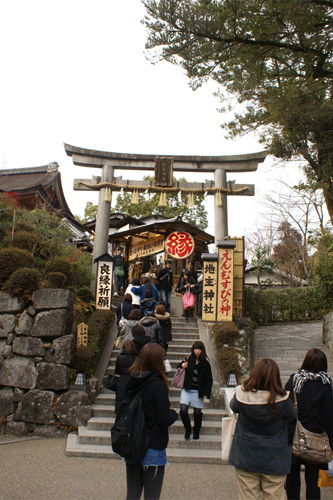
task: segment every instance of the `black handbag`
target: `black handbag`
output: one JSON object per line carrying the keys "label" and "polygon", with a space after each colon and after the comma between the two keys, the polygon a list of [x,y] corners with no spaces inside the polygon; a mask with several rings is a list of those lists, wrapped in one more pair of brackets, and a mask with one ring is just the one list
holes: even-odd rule
{"label": "black handbag", "polygon": [[115,391],[117,390],[117,388],[119,376],[118,374],[114,374],[112,375],[107,375],[104,380],[103,383],[103,387],[110,390]]}

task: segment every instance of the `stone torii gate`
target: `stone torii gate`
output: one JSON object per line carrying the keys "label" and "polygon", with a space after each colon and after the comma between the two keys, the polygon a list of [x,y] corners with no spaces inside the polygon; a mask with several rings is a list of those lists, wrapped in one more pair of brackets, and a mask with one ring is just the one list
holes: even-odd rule
{"label": "stone torii gate", "polygon": [[[84,179],[74,180],[74,190],[100,190],[96,222],[93,257],[96,258],[103,254],[107,251],[111,200],[110,191],[136,191],[134,190],[157,192],[164,190],[167,192],[180,190],[202,194],[206,193],[214,195],[215,203],[214,217],[215,221],[215,242],[223,240],[228,234],[227,207],[227,195],[254,196],[254,185],[235,184],[235,181],[227,181],[227,172],[252,172],[257,170],[258,164],[264,161],[267,155],[266,151],[244,155],[220,156],[170,156],[116,153],[91,150],[64,144],[67,155],[72,157],[74,165],[101,169],[101,176],[95,177],[91,180]],[[116,169],[142,171],[154,171],[157,159],[166,159],[171,162],[173,170],[191,173],[191,178],[195,172],[214,172],[214,181],[196,182],[171,182],[172,186],[161,188],[154,187],[153,182],[124,180],[120,177],[113,177]]]}

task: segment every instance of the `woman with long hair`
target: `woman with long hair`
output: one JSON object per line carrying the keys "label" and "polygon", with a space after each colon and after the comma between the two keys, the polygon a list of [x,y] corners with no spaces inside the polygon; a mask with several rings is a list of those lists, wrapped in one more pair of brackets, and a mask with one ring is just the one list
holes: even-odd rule
{"label": "woman with long hair", "polygon": [[189,440],[191,433],[191,424],[189,414],[189,406],[193,407],[194,422],[193,439],[198,441],[202,423],[202,410],[204,406],[204,398],[210,399],[211,391],[213,381],[212,376],[211,367],[206,354],[206,350],[204,345],[201,341],[197,341],[192,344],[191,354],[180,363],[177,368],[186,368],[184,384],[181,394],[180,403],[180,414],[185,430],[185,440]]}
{"label": "woman with long hair", "polygon": [[169,385],[165,373],[164,366],[165,350],[157,343],[148,343],[141,350],[136,360],[130,369],[131,374],[126,386],[127,393],[134,394],[144,388],[146,384],[149,384],[148,388],[142,392],[143,407],[146,419],[147,430],[150,442],[148,451],[140,462],[132,462],[126,461],[127,485],[127,500],[139,500],[144,489],[144,499],[159,500],[163,482],[165,465],[167,464],[166,455],[166,449],[168,442],[168,427],[172,425],[177,418],[177,410],[171,409],[168,395]]}
{"label": "woman with long hair", "polygon": [[284,500],[284,485],[286,476],[290,469],[291,457],[291,446],[293,431],[288,436],[288,422],[296,422],[296,410],[289,397],[289,393],[282,388],[278,365],[274,360],[267,358],[262,358],[256,364],[250,375],[241,386],[237,386],[235,394],[230,403],[230,408],[239,415],[229,457],[229,463],[235,466],[240,500],[257,500],[262,489],[264,499]]}
{"label": "woman with long hair", "polygon": [[[298,409],[298,418],[302,425],[308,430],[315,433],[321,434],[325,431],[327,432],[331,447],[333,450],[333,413],[332,380],[327,373],[327,359],[325,353],[319,349],[311,348],[306,354],[300,369],[296,374],[292,374],[286,384],[285,388],[290,391],[290,397],[294,402],[294,390],[296,394]],[[325,464],[312,464],[293,455],[290,472],[287,477],[286,486],[287,496],[289,500],[300,499],[300,469],[302,464],[305,469],[306,495],[307,499],[316,500],[320,499],[320,489],[318,486],[318,476],[320,468],[325,468]]]}
{"label": "woman with long hair", "polygon": [[126,340],[123,344],[121,352],[117,355],[115,370],[115,375],[118,376],[116,394],[115,412],[117,412],[121,403],[125,397],[125,386],[130,376],[129,369],[134,362],[138,354],[135,348],[135,346],[132,340]]}

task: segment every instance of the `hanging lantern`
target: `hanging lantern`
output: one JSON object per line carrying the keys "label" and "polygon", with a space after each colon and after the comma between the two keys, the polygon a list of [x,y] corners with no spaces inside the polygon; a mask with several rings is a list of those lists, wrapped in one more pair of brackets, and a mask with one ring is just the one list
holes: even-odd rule
{"label": "hanging lantern", "polygon": [[188,202],[187,206],[189,207],[193,207],[195,206],[194,201],[194,195],[193,193],[189,193],[188,196]]}
{"label": "hanging lantern", "polygon": [[163,190],[160,195],[160,199],[158,205],[159,206],[167,206],[166,198],[166,194]]}
{"label": "hanging lantern", "polygon": [[216,191],[216,205],[222,207],[223,203],[222,200],[222,196],[221,191]]}
{"label": "hanging lantern", "polygon": [[112,199],[112,196],[110,187],[108,187],[110,186],[106,187],[104,197],[104,201],[109,202],[111,203]]}
{"label": "hanging lantern", "polygon": [[131,204],[137,204],[139,203],[139,199],[138,190],[134,190],[132,194],[131,200]]}

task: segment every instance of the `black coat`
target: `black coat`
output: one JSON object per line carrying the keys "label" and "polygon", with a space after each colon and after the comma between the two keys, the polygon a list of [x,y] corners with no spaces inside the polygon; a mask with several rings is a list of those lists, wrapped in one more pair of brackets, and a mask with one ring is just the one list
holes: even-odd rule
{"label": "black coat", "polygon": [[154,315],[154,312],[157,305],[159,305],[159,302],[152,298],[147,298],[140,301],[140,310],[142,318],[146,316],[150,316]]}
{"label": "black coat", "polygon": [[134,362],[137,356],[137,351],[133,349],[131,355],[132,353],[131,359],[126,351],[121,351],[118,356],[116,362],[115,373],[119,375],[117,384],[116,397],[115,412],[117,413],[119,407],[125,396],[125,386],[130,375],[128,370]]}
{"label": "black coat", "polygon": [[150,337],[146,335],[141,335],[133,339],[133,342],[135,346],[137,353],[139,353],[143,346],[147,344],[149,342],[151,342],[151,337]]}
{"label": "black coat", "polygon": [[161,341],[161,328],[159,322],[155,317],[151,316],[146,316],[140,320],[139,324],[144,327],[146,332],[146,336],[150,337],[152,342],[159,343],[160,345]]}
{"label": "black coat", "polygon": [[185,372],[184,389],[188,391],[191,387],[193,379],[193,374],[195,365],[198,370],[198,394],[199,398],[205,397],[210,398],[213,381],[210,363],[206,360],[199,362],[196,366],[195,362],[195,357],[191,354],[188,359],[184,359],[181,363],[178,364],[177,368],[181,368],[183,363],[187,360],[188,362],[188,367]]}
{"label": "black coat", "polygon": [[[304,427],[308,430],[315,433],[323,433],[324,429],[327,433],[329,438],[331,448],[333,449],[333,407],[332,386],[329,384],[324,384],[319,380],[309,380],[305,382],[301,392],[297,394],[298,410],[298,418]],[[293,388],[294,388],[293,380],[294,374],[292,374],[286,384],[284,388],[290,392],[290,399],[294,400]]]}
{"label": "black coat", "polygon": [[[181,279],[180,284],[180,293],[184,294],[183,295],[188,291],[193,294],[196,295],[198,291],[197,285],[198,285],[194,278],[190,277],[189,278],[187,282],[185,278],[183,278]],[[194,287],[190,287],[189,285],[195,285]]]}
{"label": "black coat", "polygon": [[163,269],[158,273],[157,280],[158,289],[160,290],[162,289],[168,292],[172,290],[173,282],[173,274],[171,270],[165,267],[164,269]]}
{"label": "black coat", "polygon": [[[189,270],[186,268],[182,270],[177,284],[177,289],[180,289],[181,283],[181,281],[184,277],[185,272]],[[190,277],[194,279],[195,282],[199,281],[198,280],[198,275],[197,271],[193,270],[189,272],[191,272],[191,276]]]}
{"label": "black coat", "polygon": [[168,427],[172,425],[177,419],[177,415],[176,411],[170,408],[170,403],[168,395],[168,389],[160,374],[155,371],[153,371],[140,377],[135,377],[131,375],[126,385],[127,393],[139,391],[149,380],[154,379],[147,389],[142,395],[143,405],[146,420],[148,435],[150,436],[156,423],[155,430],[150,443],[149,447],[155,449],[166,449],[168,442]]}
{"label": "black coat", "polygon": [[136,308],[133,304],[127,301],[124,301],[124,302],[118,305],[116,313],[117,319],[116,324],[118,325],[121,318],[123,317],[128,320],[128,316],[131,311],[132,310]]}
{"label": "black coat", "polygon": [[167,311],[163,315],[159,314],[155,314],[155,316],[159,322],[161,328],[160,339],[162,345],[171,341],[172,341],[172,324],[171,320],[170,315]]}
{"label": "black coat", "polygon": [[255,392],[242,390],[242,386],[238,386],[229,406],[234,412],[239,414],[229,456],[229,463],[240,469],[262,474],[281,475],[287,474],[290,470],[291,456],[291,446],[288,437],[288,422],[295,424],[296,411],[287,394],[283,396],[277,396],[275,411],[271,412],[267,406],[268,391],[259,390]]}

